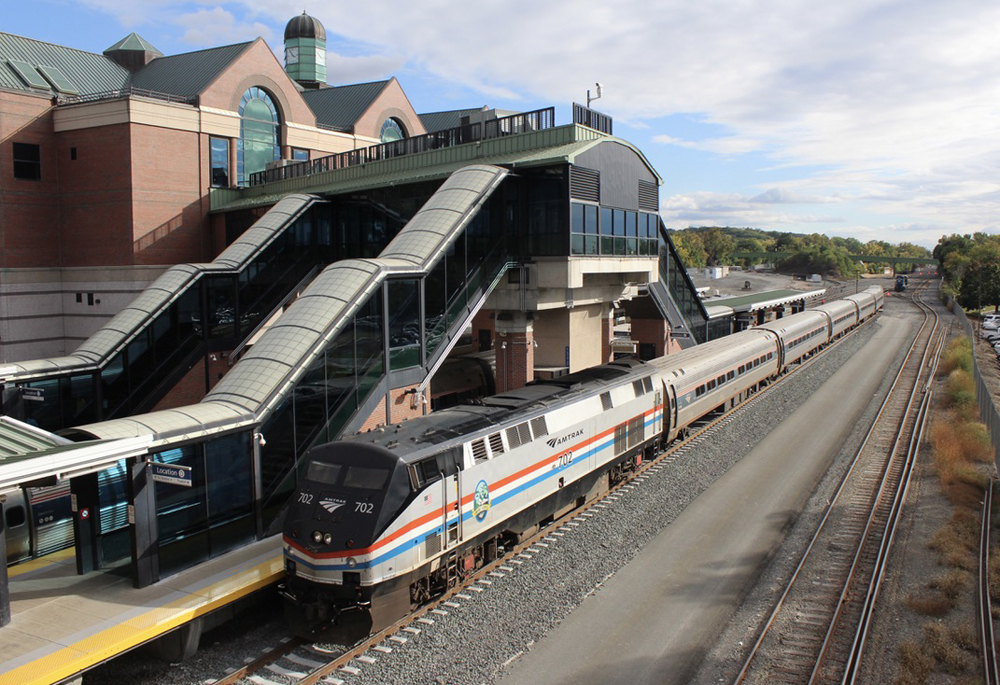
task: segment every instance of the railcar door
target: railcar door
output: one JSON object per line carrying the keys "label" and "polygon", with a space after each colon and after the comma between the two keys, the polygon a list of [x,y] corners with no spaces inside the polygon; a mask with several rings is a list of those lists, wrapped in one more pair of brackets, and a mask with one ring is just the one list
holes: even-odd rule
{"label": "railcar door", "polygon": [[6,531],[6,563],[13,563],[31,557],[30,531],[26,500],[23,495],[23,491],[19,491],[15,494],[10,494],[3,506],[3,521]]}

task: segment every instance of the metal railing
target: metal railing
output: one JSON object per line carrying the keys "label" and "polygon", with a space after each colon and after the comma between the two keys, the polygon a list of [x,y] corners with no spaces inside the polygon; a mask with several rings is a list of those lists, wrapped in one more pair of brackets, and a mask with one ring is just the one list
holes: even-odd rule
{"label": "metal railing", "polygon": [[573,123],[585,126],[609,135],[613,135],[613,122],[610,116],[584,106],[577,103],[573,103]]}
{"label": "metal railing", "polygon": [[60,95],[57,100],[59,105],[68,105],[138,96],[175,103],[188,104],[196,104],[198,100],[198,95],[190,95],[182,96],[129,86],[125,88],[81,95]]}
{"label": "metal railing", "polygon": [[483,140],[553,128],[555,117],[554,107],[551,107],[444,130],[335,154],[310,161],[305,161],[250,174],[250,182],[252,186],[346,168],[375,161],[379,161]]}

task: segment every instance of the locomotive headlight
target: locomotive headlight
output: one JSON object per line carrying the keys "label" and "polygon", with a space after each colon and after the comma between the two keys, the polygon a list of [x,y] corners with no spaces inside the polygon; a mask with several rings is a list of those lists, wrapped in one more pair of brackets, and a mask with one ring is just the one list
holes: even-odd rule
{"label": "locomotive headlight", "polygon": [[323,542],[328,545],[330,544],[332,540],[332,536],[330,533],[326,533],[323,537]]}
{"label": "locomotive headlight", "polygon": [[348,557],[346,561],[348,566],[351,568],[355,568],[357,564],[356,558],[352,557]]}
{"label": "locomotive headlight", "polygon": [[319,543],[323,541],[323,534],[322,532],[317,530],[313,532],[312,538],[315,543]]}

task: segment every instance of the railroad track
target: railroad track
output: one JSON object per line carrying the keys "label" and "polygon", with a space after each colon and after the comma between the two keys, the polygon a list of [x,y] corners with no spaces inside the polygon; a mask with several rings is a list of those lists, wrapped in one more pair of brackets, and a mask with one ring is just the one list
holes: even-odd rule
{"label": "railroad track", "polygon": [[828,682],[854,682],[897,520],[905,498],[910,472],[922,437],[931,398],[929,388],[945,338],[936,313],[914,293],[913,301],[925,315],[889,392],[785,590],[762,629],[735,682],[823,683]]}
{"label": "railroad track", "polygon": [[992,501],[993,481],[987,487],[985,494],[981,522],[981,534],[979,556],[978,590],[980,635],[982,648],[984,675],[983,682],[987,685],[1000,685],[1000,673],[998,669],[991,602],[989,587],[989,560]]}
{"label": "railroad track", "polygon": [[[447,614],[457,600],[467,599],[501,577],[513,572],[536,552],[574,527],[583,524],[598,509],[605,506],[642,482],[651,472],[683,458],[751,407],[770,390],[781,385],[796,373],[807,368],[821,358],[820,353],[805,360],[732,409],[692,427],[688,438],[676,441],[654,458],[646,462],[627,479],[616,485],[600,497],[558,519],[531,538],[509,550],[506,554],[469,577],[463,582],[393,625],[347,648],[329,649],[321,642],[312,643],[296,638],[285,638],[278,646],[251,662],[229,672],[213,684],[252,683],[259,685],[277,685],[291,681],[305,685],[322,682],[334,685],[364,666],[375,661],[380,653],[391,651],[395,645],[404,643],[436,620],[437,616]],[[851,337],[846,336],[826,347],[831,348]]]}

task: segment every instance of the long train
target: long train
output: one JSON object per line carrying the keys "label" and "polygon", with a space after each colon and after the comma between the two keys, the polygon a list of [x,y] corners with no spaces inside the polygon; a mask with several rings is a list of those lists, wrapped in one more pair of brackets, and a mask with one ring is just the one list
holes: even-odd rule
{"label": "long train", "polygon": [[874,288],[646,363],[631,360],[619,361],[528,386],[486,399],[481,405],[453,407],[393,426],[314,447],[306,456],[299,485],[286,514],[283,534],[286,580],[283,589],[288,617],[297,633],[310,634],[336,620],[364,630],[379,630],[498,556],[506,545],[525,538],[553,519],[605,491],[706,414],[735,405],[796,363],[876,314],[883,307],[883,289]]}

